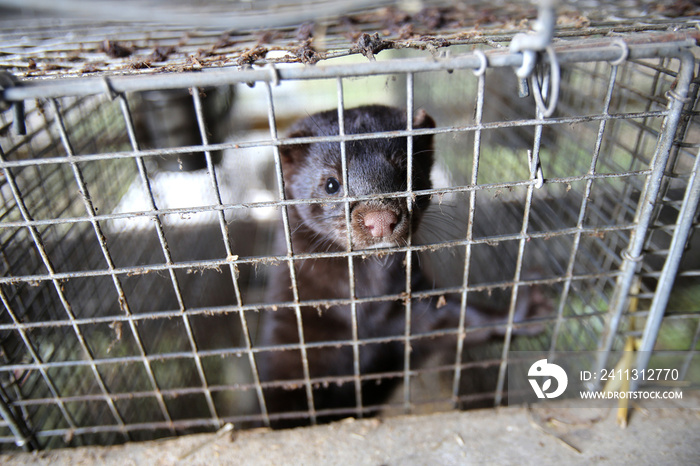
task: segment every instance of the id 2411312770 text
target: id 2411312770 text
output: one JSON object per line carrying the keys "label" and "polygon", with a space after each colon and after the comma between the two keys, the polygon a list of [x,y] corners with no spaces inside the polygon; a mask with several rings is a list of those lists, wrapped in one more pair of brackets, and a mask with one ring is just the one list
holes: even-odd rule
{"label": "id 2411312770 text", "polygon": [[602,369],[599,373],[584,370],[580,372],[580,380],[585,381],[598,380],[602,381],[615,380],[642,381],[677,381],[679,378],[679,371],[676,369],[651,369],[644,370],[632,369]]}

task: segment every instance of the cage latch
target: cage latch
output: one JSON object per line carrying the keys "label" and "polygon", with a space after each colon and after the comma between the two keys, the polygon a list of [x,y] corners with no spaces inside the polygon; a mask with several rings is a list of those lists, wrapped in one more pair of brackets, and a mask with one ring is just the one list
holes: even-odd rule
{"label": "cage latch", "polygon": [[4,97],[4,90],[15,86],[19,85],[19,82],[15,76],[8,72],[0,72],[0,111],[5,111],[12,107],[13,111],[13,128],[16,135],[25,135],[26,133],[24,101],[8,102]]}
{"label": "cage latch", "polygon": [[[550,45],[553,37],[556,21],[555,8],[558,0],[539,0],[538,17],[533,27],[534,31],[530,33],[521,33],[514,36],[509,47],[512,53],[521,53],[523,57],[522,65],[514,71],[519,79],[519,88],[518,92],[520,97],[526,97],[531,93],[526,78],[531,78],[533,91],[538,110],[546,117],[552,116],[558,97],[559,69],[555,54]],[[538,61],[538,54],[547,51],[550,62],[550,91],[549,105],[545,104],[543,94],[547,91],[543,90],[534,71]],[[543,84],[547,81],[543,78]]]}
{"label": "cage latch", "polygon": [[520,52],[523,54],[523,62],[521,67],[516,70],[516,75],[521,78],[529,77],[533,72],[536,61],[536,54],[545,50],[551,43],[553,36],[556,22],[555,7],[558,0],[539,0],[538,17],[533,27],[533,33],[520,33],[515,35],[511,41],[510,46],[510,50],[515,53]]}

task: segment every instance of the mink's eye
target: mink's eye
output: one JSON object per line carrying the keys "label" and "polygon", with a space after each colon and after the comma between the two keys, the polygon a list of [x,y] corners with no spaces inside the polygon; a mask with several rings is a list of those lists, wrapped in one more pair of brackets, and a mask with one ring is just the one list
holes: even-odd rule
{"label": "mink's eye", "polygon": [[335,194],[339,191],[340,187],[340,182],[335,178],[331,177],[326,180],[325,189],[328,194]]}

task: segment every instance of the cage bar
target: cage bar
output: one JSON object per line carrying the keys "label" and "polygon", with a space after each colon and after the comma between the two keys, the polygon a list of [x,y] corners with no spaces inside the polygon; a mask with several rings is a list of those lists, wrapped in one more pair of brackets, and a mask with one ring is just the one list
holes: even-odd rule
{"label": "cage bar", "polygon": [[[453,25],[435,26],[438,36],[401,35],[381,11],[372,18],[354,12],[346,32],[338,18],[324,18],[325,50],[304,47],[289,27],[261,39],[254,31],[222,32],[215,23],[184,40],[180,23],[153,29],[153,42],[138,36],[145,24],[111,29],[105,37],[75,18],[64,27],[80,26],[80,36],[48,44],[39,27],[27,29],[28,43],[9,31],[0,67],[25,76],[0,83],[0,162],[0,245],[0,348],[1,352],[0,447],[44,448],[125,442],[217,429],[228,422],[243,429],[287,420],[315,424],[329,417],[385,415],[504,405],[508,397],[505,374],[515,350],[539,350],[554,356],[560,351],[601,350],[601,368],[628,337],[640,340],[642,350],[682,350],[681,374],[693,378],[700,329],[699,308],[692,303],[700,267],[689,243],[696,239],[698,203],[697,85],[694,81],[697,30],[666,18],[633,19],[611,6],[623,19],[611,25],[590,14],[591,24],[557,28],[552,48],[539,54],[539,66],[562,69],[559,79],[546,76],[529,89],[556,101],[556,112],[547,118],[531,97],[518,97],[513,69],[522,66],[524,57],[503,47],[523,28],[485,25],[483,35],[470,35]],[[294,199],[287,197],[280,151],[291,144],[332,143],[339,145],[343,186],[348,186],[348,147],[358,141],[405,137],[407,148],[406,189],[379,195]],[[352,245],[352,208],[358,203],[382,199],[405,200],[410,217],[415,195],[432,197],[432,231],[409,232],[406,243],[378,250],[355,250]],[[327,204],[342,206],[348,244],[344,251],[294,252],[288,208]],[[195,141],[159,145],[144,137],[145,92],[184,93],[189,117],[181,132],[195,130]],[[339,259],[347,263],[349,295],[328,299],[302,300],[296,266],[306,260]],[[387,254],[401,255],[406,276],[402,293],[367,297],[357,288],[359,260],[380,260]],[[373,100],[403,108],[408,124],[399,131],[348,134],[345,117],[349,108]],[[347,307],[351,329],[347,338],[316,341],[305,336],[303,308]],[[403,302],[400,334],[361,339],[360,309],[375,302]],[[434,137],[437,157],[433,189],[413,189],[414,141],[425,134]],[[338,134],[299,138],[284,137],[291,122],[321,109],[337,110]],[[421,299],[440,303],[447,298],[459,303],[456,322],[425,332],[414,331]],[[302,370],[299,380],[261,380],[260,361],[285,351],[299,352]],[[298,342],[263,345],[259,340],[267,315],[291,308]],[[315,375],[309,366],[309,352],[336,348],[352,350],[352,372]],[[131,59],[105,58],[101,69],[80,71],[60,55],[72,52],[91,66],[101,40],[120,41],[134,50]],[[401,367],[364,374],[362,358],[368,347],[401,344]],[[277,264],[289,272],[293,299],[276,303],[265,296],[265,279]],[[308,409],[280,412],[268,409],[267,391],[274,388],[299,389]],[[519,320],[519,296],[535,288],[551,301],[552,313]],[[220,86],[233,90],[230,132],[219,138],[222,114],[211,115],[209,107]],[[352,386],[353,405],[323,408],[316,390],[334,384]],[[174,47],[172,58],[149,69],[136,67],[157,43]],[[468,325],[470,311],[480,305],[505,310],[502,321]],[[428,342],[437,347],[448,340],[450,348],[419,366],[412,364],[413,349]],[[393,395],[376,405],[363,398],[364,386],[398,383]],[[161,165],[193,155],[203,161],[204,169],[170,173]],[[437,128],[413,128],[414,114],[423,107],[439,122]],[[429,275],[432,288],[415,287],[410,278],[418,269]],[[285,253],[271,253],[275,231],[284,231]],[[506,6],[511,15],[532,20],[532,11],[517,4]],[[63,66],[65,79],[49,79],[62,73],[44,64]],[[258,45],[277,54],[254,55]],[[371,39],[378,26],[388,32]],[[306,60],[316,66],[288,66]],[[40,64],[29,70],[28,56]],[[494,337],[474,344],[486,332]],[[369,59],[344,61],[360,54]],[[288,96],[302,97],[290,106]]]}

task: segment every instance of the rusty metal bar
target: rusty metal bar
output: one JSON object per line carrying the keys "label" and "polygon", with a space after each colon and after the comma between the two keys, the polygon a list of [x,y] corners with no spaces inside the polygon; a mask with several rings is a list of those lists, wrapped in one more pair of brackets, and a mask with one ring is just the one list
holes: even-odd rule
{"label": "rusty metal bar", "polygon": [[[236,83],[261,82],[271,83],[274,79],[266,69],[223,69],[173,74],[162,74],[73,79],[44,81],[40,80],[24,80],[18,85],[4,90],[0,99],[10,102],[41,98],[100,94],[104,92],[106,84],[116,93],[134,92],[150,90],[218,86]],[[431,71],[445,71],[459,69],[478,69],[482,60],[473,53],[440,58],[361,62],[352,64],[309,67],[278,67],[278,78],[282,80],[317,79],[364,76]],[[680,50],[695,45],[695,39],[691,33],[678,33],[664,37],[640,37],[628,41],[630,59],[648,58],[677,55]],[[593,61],[614,61],[620,57],[620,47],[614,44],[612,39],[606,39],[591,47],[589,40],[555,47],[557,58],[560,64]],[[522,53],[508,53],[497,50],[486,52],[490,67],[518,67],[522,65]]]}

